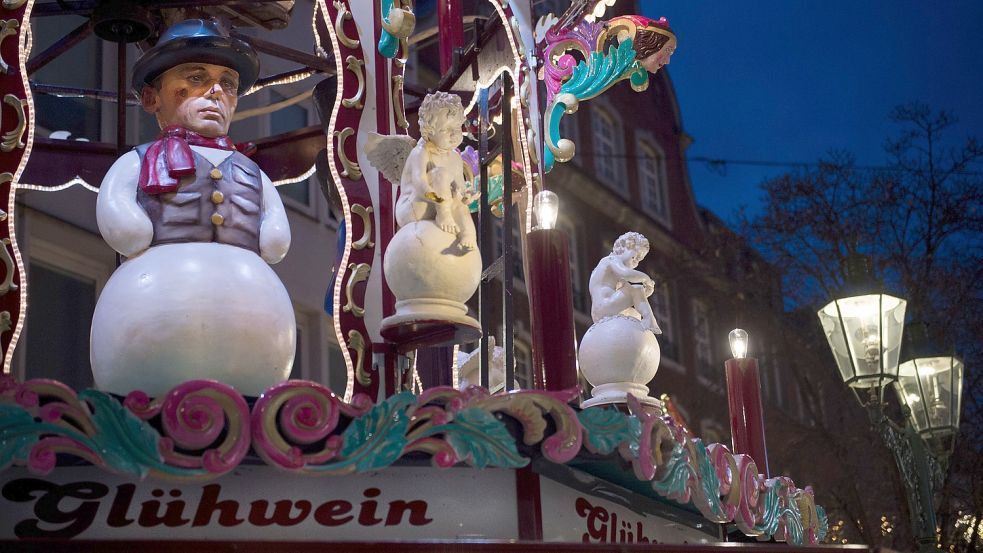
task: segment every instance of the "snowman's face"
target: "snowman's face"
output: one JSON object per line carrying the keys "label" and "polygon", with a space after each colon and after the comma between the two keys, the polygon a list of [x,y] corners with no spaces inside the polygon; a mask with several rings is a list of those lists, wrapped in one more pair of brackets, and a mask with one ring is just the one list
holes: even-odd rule
{"label": "snowman's face", "polygon": [[180,126],[211,138],[227,134],[237,104],[239,79],[238,72],[224,66],[204,63],[184,63],[176,66],[159,76],[159,87],[146,86],[143,90],[142,103],[145,111],[156,115],[160,127]]}

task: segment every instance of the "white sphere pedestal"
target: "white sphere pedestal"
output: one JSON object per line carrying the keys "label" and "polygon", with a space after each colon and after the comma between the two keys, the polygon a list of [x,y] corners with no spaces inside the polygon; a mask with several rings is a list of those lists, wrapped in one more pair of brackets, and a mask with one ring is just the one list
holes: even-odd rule
{"label": "white sphere pedestal", "polygon": [[460,248],[455,235],[442,231],[431,219],[408,223],[397,231],[387,248],[384,263],[386,280],[396,299],[394,314],[382,320],[381,335],[391,342],[402,344],[433,345],[471,341],[480,336],[481,328],[477,320],[469,316],[465,302],[475,293],[480,280],[482,267],[480,253],[476,250],[465,251]]}
{"label": "white sphere pedestal", "polygon": [[661,411],[662,402],[649,396],[648,382],[656,375],[661,356],[659,344],[655,336],[639,319],[625,315],[615,315],[601,320],[590,327],[581,342],[578,355],[581,373],[593,386],[592,397],[581,404],[583,408],[599,405],[627,403],[627,394],[635,396],[644,405],[655,407]]}

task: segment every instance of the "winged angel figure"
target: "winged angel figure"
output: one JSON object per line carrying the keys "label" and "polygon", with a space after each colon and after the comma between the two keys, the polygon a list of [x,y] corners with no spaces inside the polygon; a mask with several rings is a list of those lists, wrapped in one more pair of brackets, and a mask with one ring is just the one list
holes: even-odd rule
{"label": "winged angel figure", "polygon": [[476,247],[476,233],[468,206],[476,197],[469,185],[465,172],[465,164],[457,148],[463,140],[462,127],[464,123],[463,107],[458,96],[442,92],[436,92],[425,97],[419,110],[421,137],[418,141],[407,136],[370,133],[366,142],[365,149],[367,160],[390,181],[399,185],[401,193],[395,208],[396,223],[401,227],[417,221],[431,220],[443,231],[456,236],[461,249],[467,252]]}

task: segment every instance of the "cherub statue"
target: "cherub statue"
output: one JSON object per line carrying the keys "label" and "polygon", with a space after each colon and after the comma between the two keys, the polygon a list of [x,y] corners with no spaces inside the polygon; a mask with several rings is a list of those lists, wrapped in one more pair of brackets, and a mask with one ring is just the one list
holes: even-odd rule
{"label": "cherub statue", "polygon": [[591,273],[589,288],[592,302],[591,313],[594,322],[598,323],[607,318],[618,315],[626,315],[641,320],[643,326],[654,334],[662,334],[648,300],[654,291],[654,281],[636,268],[649,251],[649,243],[644,236],[636,232],[626,232],[615,241],[612,253],[602,259]]}
{"label": "cherub statue", "polygon": [[579,366],[582,374],[592,385],[591,398],[582,403],[582,407],[612,403],[625,403],[629,394],[637,398],[644,404],[661,408],[659,401],[649,396],[650,391],[647,385],[656,374],[662,353],[656,337],[661,332],[648,300],[655,288],[653,280],[636,268],[649,250],[649,244],[644,236],[636,232],[628,232],[616,239],[612,252],[601,260],[591,274],[589,285],[592,302],[591,313],[594,323],[587,331],[581,341],[578,353]]}
{"label": "cherub statue", "polygon": [[456,236],[461,250],[470,251],[476,247],[476,233],[468,206],[474,199],[474,195],[467,186],[463,159],[457,148],[463,140],[462,126],[465,120],[459,96],[443,92],[435,92],[425,97],[418,112],[421,136],[418,142],[407,136],[385,136],[370,132],[366,145],[366,155],[370,163],[382,172],[387,179],[400,186],[401,194],[395,209],[396,222],[401,228],[414,221],[431,220],[443,231]]}

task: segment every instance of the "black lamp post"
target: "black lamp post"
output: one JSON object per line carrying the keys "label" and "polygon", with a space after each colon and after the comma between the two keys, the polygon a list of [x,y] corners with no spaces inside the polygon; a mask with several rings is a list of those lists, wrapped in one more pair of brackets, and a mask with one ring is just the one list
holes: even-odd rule
{"label": "black lamp post", "polygon": [[[867,409],[871,421],[893,454],[906,489],[913,534],[921,552],[936,551],[936,524],[934,508],[934,492],[943,482],[947,456],[951,449],[958,424],[962,385],[963,363],[950,356],[926,354],[924,346],[909,351],[914,357],[899,366],[906,301],[883,293],[880,286],[871,278],[868,259],[852,255],[847,261],[847,284],[841,294],[819,311],[818,315],[844,382],[853,390],[859,402]],[[907,416],[904,427],[889,419],[884,410],[884,388],[894,385]]]}

